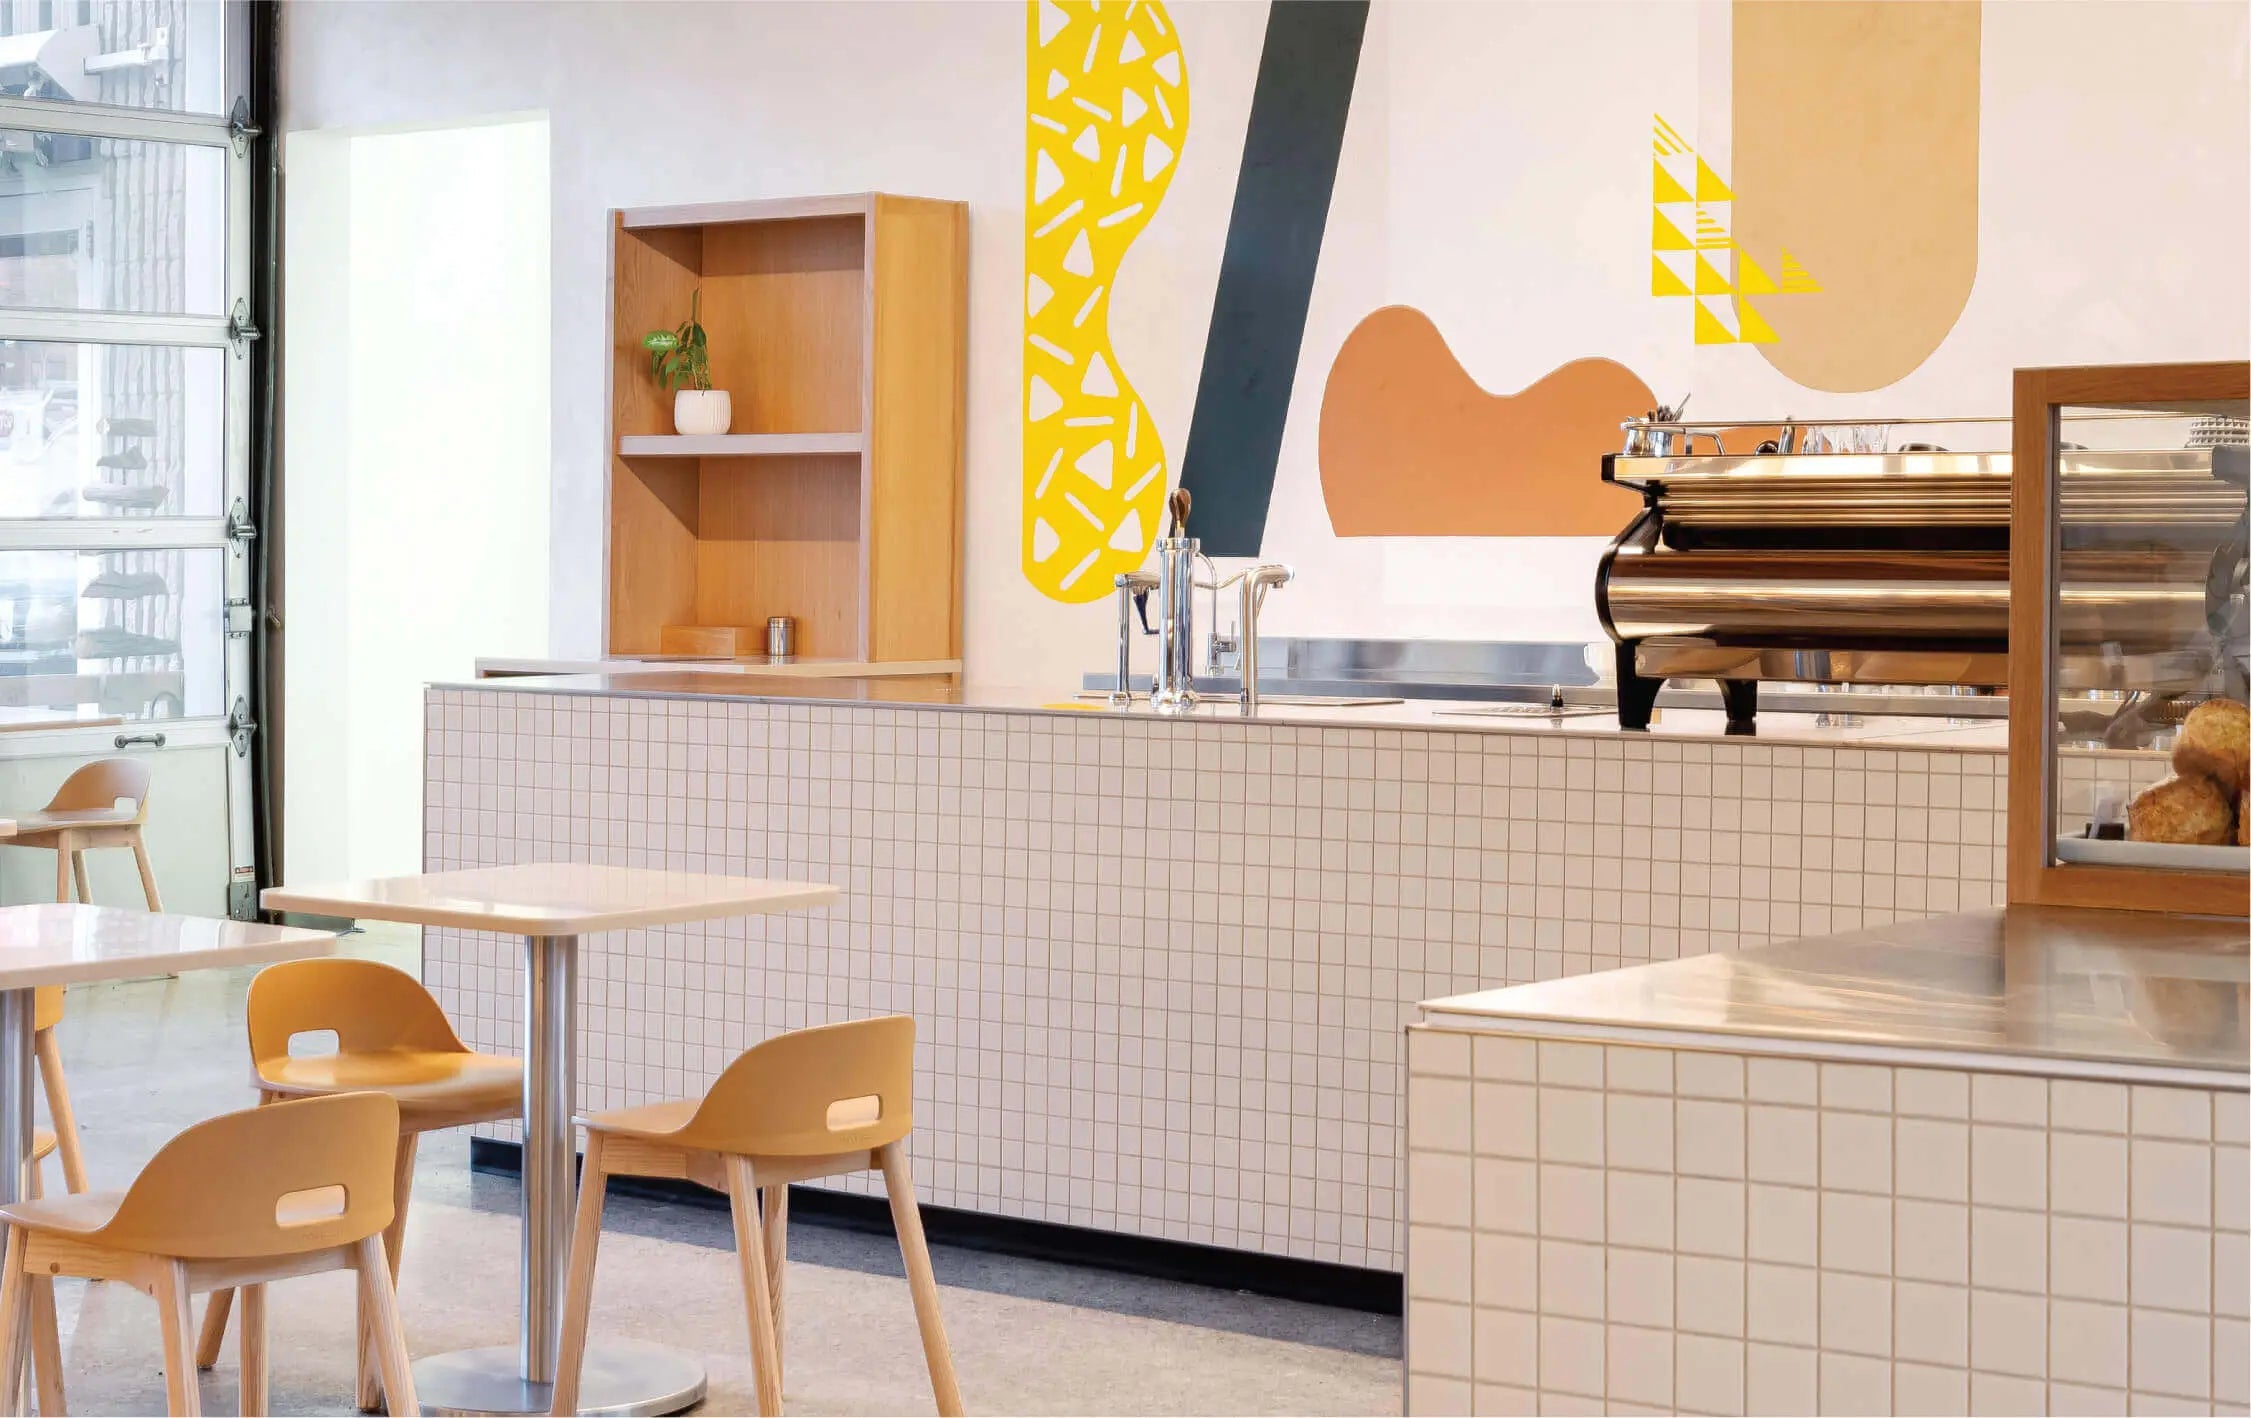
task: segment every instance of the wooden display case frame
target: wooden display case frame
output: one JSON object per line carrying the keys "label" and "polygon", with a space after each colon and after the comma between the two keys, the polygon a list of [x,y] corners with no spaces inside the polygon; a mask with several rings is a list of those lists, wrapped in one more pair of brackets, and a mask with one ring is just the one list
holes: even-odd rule
{"label": "wooden display case frame", "polygon": [[2229,362],[2018,369],[2014,379],[2010,563],[2008,804],[2006,859],[2008,902],[2243,917],[2251,914],[2251,881],[2230,874],[2056,862],[2049,847],[2054,828],[2055,692],[2058,647],[2055,609],[2060,541],[2051,473],[2059,408],[2137,406],[2159,413],[2235,413],[2251,395],[2251,362]]}
{"label": "wooden display case frame", "polygon": [[[668,629],[677,643],[726,627],[762,628],[769,615],[794,616],[798,658],[960,666],[967,313],[967,204],[871,193],[612,211],[603,649],[612,656],[661,655]],[[702,438],[673,432],[671,395],[652,380],[642,335],[679,324],[700,288],[714,386],[732,398],[731,432]]]}

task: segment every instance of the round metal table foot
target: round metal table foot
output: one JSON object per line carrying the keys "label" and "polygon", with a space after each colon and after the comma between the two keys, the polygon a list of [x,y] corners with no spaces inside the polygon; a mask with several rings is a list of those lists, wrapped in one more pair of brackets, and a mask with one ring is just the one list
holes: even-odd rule
{"label": "round metal table foot", "polygon": [[[620,1415],[658,1415],[684,1412],[701,1401],[707,1389],[704,1366],[690,1354],[657,1346],[589,1343],[585,1357],[578,1409],[581,1414]],[[518,1347],[509,1345],[432,1355],[413,1364],[416,1389],[425,1414],[511,1415],[548,1413],[551,1401],[551,1385],[530,1383],[520,1378]]]}

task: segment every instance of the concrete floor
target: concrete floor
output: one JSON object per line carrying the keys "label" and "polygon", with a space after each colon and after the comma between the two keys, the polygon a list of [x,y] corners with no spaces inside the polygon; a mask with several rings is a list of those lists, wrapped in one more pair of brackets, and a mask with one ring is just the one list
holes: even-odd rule
{"label": "concrete floor", "polygon": [[[973,1413],[1397,1413],[1400,1405],[1399,1322],[1395,1319],[937,1246],[932,1255],[964,1396]],[[60,1037],[94,1186],[123,1186],[162,1142],[189,1123],[250,1101],[241,1021],[249,970],[72,990]],[[889,1238],[803,1223],[793,1225],[785,1341],[786,1402],[793,1413],[929,1413],[933,1406],[897,1253]],[[723,1211],[613,1197],[607,1208],[593,1319],[594,1337],[668,1344],[702,1354],[711,1374],[705,1413],[749,1412],[753,1390],[728,1226]],[[514,1179],[469,1173],[465,1133],[431,1135],[421,1146],[400,1290],[409,1347],[416,1355],[514,1341],[518,1192]],[[148,1299],[120,1285],[58,1285],[69,1403],[77,1414],[160,1412],[164,1401],[156,1313]],[[272,1408],[275,1413],[352,1412],[350,1278],[338,1274],[282,1283],[273,1293]],[[201,1377],[208,1411],[235,1412],[239,1380],[231,1347],[218,1369]],[[412,966],[410,941],[353,937],[353,950]],[[47,1186],[60,1191],[60,1170],[49,1161]]]}

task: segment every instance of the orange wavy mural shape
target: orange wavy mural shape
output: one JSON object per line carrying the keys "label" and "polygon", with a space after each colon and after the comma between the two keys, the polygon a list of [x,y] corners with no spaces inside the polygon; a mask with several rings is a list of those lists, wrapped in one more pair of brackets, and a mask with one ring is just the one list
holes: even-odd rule
{"label": "orange wavy mural shape", "polygon": [[1514,395],[1488,393],[1463,369],[1434,323],[1416,308],[1391,305],[1366,316],[1343,343],[1328,375],[1319,421],[1319,472],[1333,529],[1338,536],[1483,536],[1614,535],[1632,518],[1638,497],[1600,479],[1600,456],[1620,448],[1620,422],[1655,407],[1656,400],[1641,378],[1615,361],[1592,357],[1565,364]]}

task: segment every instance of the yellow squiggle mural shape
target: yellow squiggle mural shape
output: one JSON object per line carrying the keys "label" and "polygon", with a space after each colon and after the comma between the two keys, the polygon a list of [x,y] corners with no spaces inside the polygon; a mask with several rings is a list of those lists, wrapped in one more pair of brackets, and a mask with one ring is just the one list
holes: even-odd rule
{"label": "yellow squiggle mural shape", "polygon": [[1115,574],[1139,567],[1154,534],[1167,486],[1164,446],[1147,408],[1119,368],[1107,328],[1115,276],[1127,249],[1146,226],[1170,185],[1190,120],[1187,75],[1179,39],[1164,5],[1145,0],[1028,0],[1027,17],[1023,568],[1035,588],[1062,602],[1090,602],[1111,592]]}

